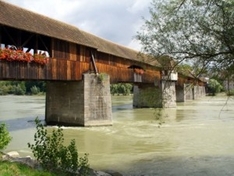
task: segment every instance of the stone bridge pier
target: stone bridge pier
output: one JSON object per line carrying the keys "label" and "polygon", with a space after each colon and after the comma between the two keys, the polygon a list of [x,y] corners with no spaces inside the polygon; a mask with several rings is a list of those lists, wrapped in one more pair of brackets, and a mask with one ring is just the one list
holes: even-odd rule
{"label": "stone bridge pier", "polygon": [[112,110],[110,90],[110,80],[108,75],[83,74],[83,79],[80,81],[68,81],[64,82],[58,81],[53,81],[47,82],[46,99],[46,115],[45,120],[48,125],[56,125],[79,126],[93,126],[112,125]]}
{"label": "stone bridge pier", "polygon": [[134,86],[134,87],[133,94],[134,92],[133,99],[133,106],[136,108],[172,108],[176,107],[176,97],[175,82],[173,81],[169,81],[164,80],[160,81],[159,85],[149,84],[139,84]]}
{"label": "stone bridge pier", "polygon": [[193,100],[197,99],[206,95],[205,86],[202,86],[190,84],[186,84],[182,85],[176,85],[176,101],[179,102],[185,102],[189,100]]}

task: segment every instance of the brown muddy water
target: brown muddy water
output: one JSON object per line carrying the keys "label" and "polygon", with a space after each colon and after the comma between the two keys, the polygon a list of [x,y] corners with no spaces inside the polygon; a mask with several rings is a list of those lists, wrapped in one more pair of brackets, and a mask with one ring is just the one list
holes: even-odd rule
{"label": "brown muddy water", "polygon": [[[67,143],[70,139],[75,139],[81,156],[85,153],[89,153],[89,161],[92,168],[99,170],[112,170],[117,171],[127,176],[131,175],[135,176],[139,176],[143,175],[148,176],[160,175],[165,176],[169,175],[174,176],[202,176],[206,175],[213,176],[234,175],[234,99],[220,95],[216,97],[205,97],[198,100],[177,104],[177,108],[170,109],[166,109],[159,113],[152,109],[132,109],[132,96],[118,96],[112,97],[113,108],[113,126],[82,128],[84,127],[72,128],[64,127],[64,132]],[[38,116],[42,120],[44,119],[45,103],[45,97],[29,96],[0,96],[0,122],[5,122],[8,126],[11,136],[14,138],[5,151],[17,151],[22,155],[33,155],[27,147],[28,142],[33,142],[33,136],[35,132],[34,118]],[[159,125],[158,114],[161,118],[162,125]]]}

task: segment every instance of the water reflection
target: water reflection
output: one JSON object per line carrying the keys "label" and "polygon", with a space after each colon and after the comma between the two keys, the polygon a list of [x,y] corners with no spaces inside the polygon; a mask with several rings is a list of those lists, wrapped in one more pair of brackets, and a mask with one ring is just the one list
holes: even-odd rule
{"label": "water reflection", "polygon": [[[64,128],[66,143],[72,139],[76,139],[78,145],[78,149],[81,154],[88,153],[91,166],[96,169],[108,170],[108,169],[120,171],[126,175],[232,175],[234,172],[234,127],[234,101],[230,99],[227,103],[227,98],[223,96],[213,97],[206,97],[202,99],[183,103],[178,103],[177,108],[165,109],[159,112],[154,109],[134,109],[132,106],[132,96],[126,97],[113,97],[113,126],[102,127],[78,128]],[[9,96],[4,96],[0,98],[0,121],[4,121],[8,124],[13,140],[7,150],[18,150],[23,154],[28,155],[30,152],[27,147],[27,142],[33,142],[33,136],[35,132],[35,127],[32,121],[38,115],[42,120],[44,116],[44,97],[31,97],[25,96],[21,97]],[[158,113],[162,117],[160,122],[165,122],[160,126],[156,116]],[[55,127],[48,127],[49,130]]]}

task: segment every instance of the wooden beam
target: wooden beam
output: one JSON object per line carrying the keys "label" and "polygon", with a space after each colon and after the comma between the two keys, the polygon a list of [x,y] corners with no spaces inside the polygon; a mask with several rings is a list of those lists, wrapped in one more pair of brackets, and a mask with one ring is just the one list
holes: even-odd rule
{"label": "wooden beam", "polygon": [[93,53],[91,51],[91,61],[96,75],[97,73],[98,75],[98,72],[95,61]]}

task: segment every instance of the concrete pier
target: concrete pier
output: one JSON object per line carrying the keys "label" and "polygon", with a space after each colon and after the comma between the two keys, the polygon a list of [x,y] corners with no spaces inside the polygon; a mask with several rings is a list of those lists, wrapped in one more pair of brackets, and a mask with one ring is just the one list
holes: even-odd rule
{"label": "concrete pier", "polygon": [[195,85],[195,86],[192,84],[185,84],[182,86],[180,85],[176,85],[176,101],[179,102],[186,102],[186,101],[198,99],[198,98],[203,97],[206,95],[205,87],[203,86]]}
{"label": "concrete pier", "polygon": [[133,106],[136,108],[163,108],[161,107],[168,108],[172,108],[176,107],[176,99],[175,82],[173,81],[166,81],[162,80],[159,86],[149,85],[140,85],[142,84],[136,85],[134,87]]}
{"label": "concrete pier", "polygon": [[163,101],[162,104],[164,108],[175,108],[176,106],[176,94],[175,81],[172,81],[162,80],[161,86],[162,92],[162,97]]}
{"label": "concrete pier", "polygon": [[197,85],[195,86],[194,87],[194,99],[197,99],[205,96],[206,95],[206,91],[204,86],[201,86]]}
{"label": "concrete pier", "polygon": [[162,94],[161,90],[157,87],[153,85],[148,85],[138,84],[140,85],[135,85],[133,91],[133,107],[136,108],[161,108],[162,106]]}
{"label": "concrete pier", "polygon": [[83,81],[69,82],[58,82],[52,81],[47,83],[46,98],[46,123],[50,125],[56,125],[79,126],[93,126],[112,125],[112,110],[110,88],[110,80],[108,75],[104,74],[97,75],[95,74],[83,74]]}
{"label": "concrete pier", "polygon": [[193,85],[191,84],[184,84],[182,85],[176,85],[176,101],[179,102],[185,102],[189,100],[193,100],[194,98],[194,92]]}

